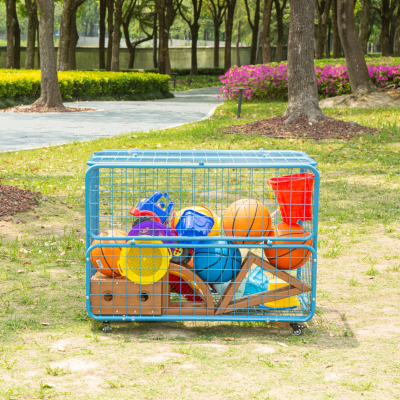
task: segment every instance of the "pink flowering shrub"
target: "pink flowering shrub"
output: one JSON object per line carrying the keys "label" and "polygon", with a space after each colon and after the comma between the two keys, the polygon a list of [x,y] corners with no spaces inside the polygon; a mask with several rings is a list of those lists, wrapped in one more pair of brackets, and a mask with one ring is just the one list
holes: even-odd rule
{"label": "pink flowering shrub", "polygon": [[[244,95],[247,99],[287,99],[287,63],[264,65],[247,65],[240,67],[234,66],[224,75],[220,76],[221,82],[225,85],[220,88],[220,95],[232,99],[237,98],[238,92],[238,88],[245,88]],[[327,64],[320,66],[316,66],[315,71],[318,88],[318,92],[321,98],[337,96],[351,93],[351,89],[346,64]],[[400,64],[394,65],[393,61],[399,61],[395,59],[385,58],[383,59],[367,60],[368,70],[372,81],[377,87],[381,88],[389,85],[400,86]]]}

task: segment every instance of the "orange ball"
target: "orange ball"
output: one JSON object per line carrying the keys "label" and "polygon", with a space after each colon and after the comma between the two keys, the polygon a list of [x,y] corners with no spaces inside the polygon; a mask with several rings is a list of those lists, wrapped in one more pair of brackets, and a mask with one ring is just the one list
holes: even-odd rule
{"label": "orange ball", "polygon": [[[266,206],[254,199],[248,199],[241,199],[231,204],[224,213],[223,220],[223,226],[226,236],[255,237],[268,236],[271,228],[271,219],[270,214]],[[245,240],[241,241],[233,241],[233,243],[240,244],[257,244],[262,242],[260,241],[252,241]]]}
{"label": "orange ball", "polygon": [[[274,241],[273,244],[282,245],[288,245],[288,248],[265,248],[264,252],[270,263],[277,268],[283,270],[294,270],[299,268],[305,264],[311,255],[311,251],[306,249],[290,248],[290,245],[299,245],[303,244],[312,246],[312,239],[302,241]],[[301,225],[289,225],[283,222],[276,225],[271,231],[269,237],[305,237],[310,235]]]}
{"label": "orange ball", "polygon": [[[116,276],[120,276],[120,273],[118,271],[117,262],[119,261],[121,250],[121,248],[117,246],[113,247],[98,247],[92,250],[90,256],[92,264],[99,270],[99,272],[110,277]],[[105,231],[102,231],[99,236],[105,237],[116,236],[127,236],[127,232],[120,230],[109,230]],[[113,239],[109,240],[94,240],[92,244],[93,245],[105,243],[126,243],[126,240],[116,240]]]}

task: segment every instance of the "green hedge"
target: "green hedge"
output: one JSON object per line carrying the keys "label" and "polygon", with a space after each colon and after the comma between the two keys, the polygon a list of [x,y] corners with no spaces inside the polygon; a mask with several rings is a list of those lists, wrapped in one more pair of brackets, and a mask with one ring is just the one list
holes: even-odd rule
{"label": "green hedge", "polygon": [[[58,72],[59,81],[61,93],[64,100],[75,98],[97,98],[106,96],[116,97],[145,98],[145,94],[150,93],[160,93],[163,95],[169,92],[168,80],[171,78],[167,75],[163,75],[152,73],[97,72],[81,71],[67,71],[63,72]],[[37,98],[40,96],[40,70],[0,70],[0,71],[0,99],[13,99],[26,97]]]}
{"label": "green hedge", "polygon": [[[224,74],[225,73],[224,68],[198,68],[198,75],[201,76],[218,76],[218,77]],[[154,68],[150,69],[121,69],[121,72],[125,72],[130,73],[134,72],[145,73],[158,73],[158,70]],[[181,76],[185,76],[190,75],[191,68],[173,68],[171,72],[176,73]],[[105,71],[103,70],[90,70],[93,71]]]}

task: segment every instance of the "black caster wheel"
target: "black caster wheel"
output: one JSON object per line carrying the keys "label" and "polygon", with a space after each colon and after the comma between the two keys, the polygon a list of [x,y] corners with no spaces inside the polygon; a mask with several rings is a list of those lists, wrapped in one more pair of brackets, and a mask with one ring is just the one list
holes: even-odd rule
{"label": "black caster wheel", "polygon": [[154,219],[147,217],[140,217],[135,220],[134,220],[132,224],[132,228],[141,223],[149,221],[154,221]]}
{"label": "black caster wheel", "polygon": [[109,323],[107,321],[105,324],[104,322],[103,332],[106,333],[111,333],[112,329]]}
{"label": "black caster wheel", "polygon": [[175,249],[172,256],[171,261],[172,262],[179,265],[188,263],[190,261],[191,257],[190,253],[188,248],[175,248]]}
{"label": "black caster wheel", "polygon": [[303,335],[304,330],[306,327],[304,325],[295,323],[292,323],[290,324],[293,330],[293,334],[296,336],[300,336]]}

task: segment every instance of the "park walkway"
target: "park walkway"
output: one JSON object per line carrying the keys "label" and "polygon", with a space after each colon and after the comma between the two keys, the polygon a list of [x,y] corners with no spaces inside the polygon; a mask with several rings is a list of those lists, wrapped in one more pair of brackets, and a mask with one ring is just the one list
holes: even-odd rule
{"label": "park walkway", "polygon": [[70,103],[66,103],[67,106],[93,108],[97,111],[77,113],[51,113],[47,114],[15,113],[6,113],[0,112],[0,151],[10,151],[37,148],[74,141],[82,141],[114,136],[125,133],[164,129],[207,118],[212,115],[216,107],[225,100],[217,98],[219,87],[213,87],[180,92],[174,92],[175,98],[153,101],[139,101],[103,102],[97,101]]}

